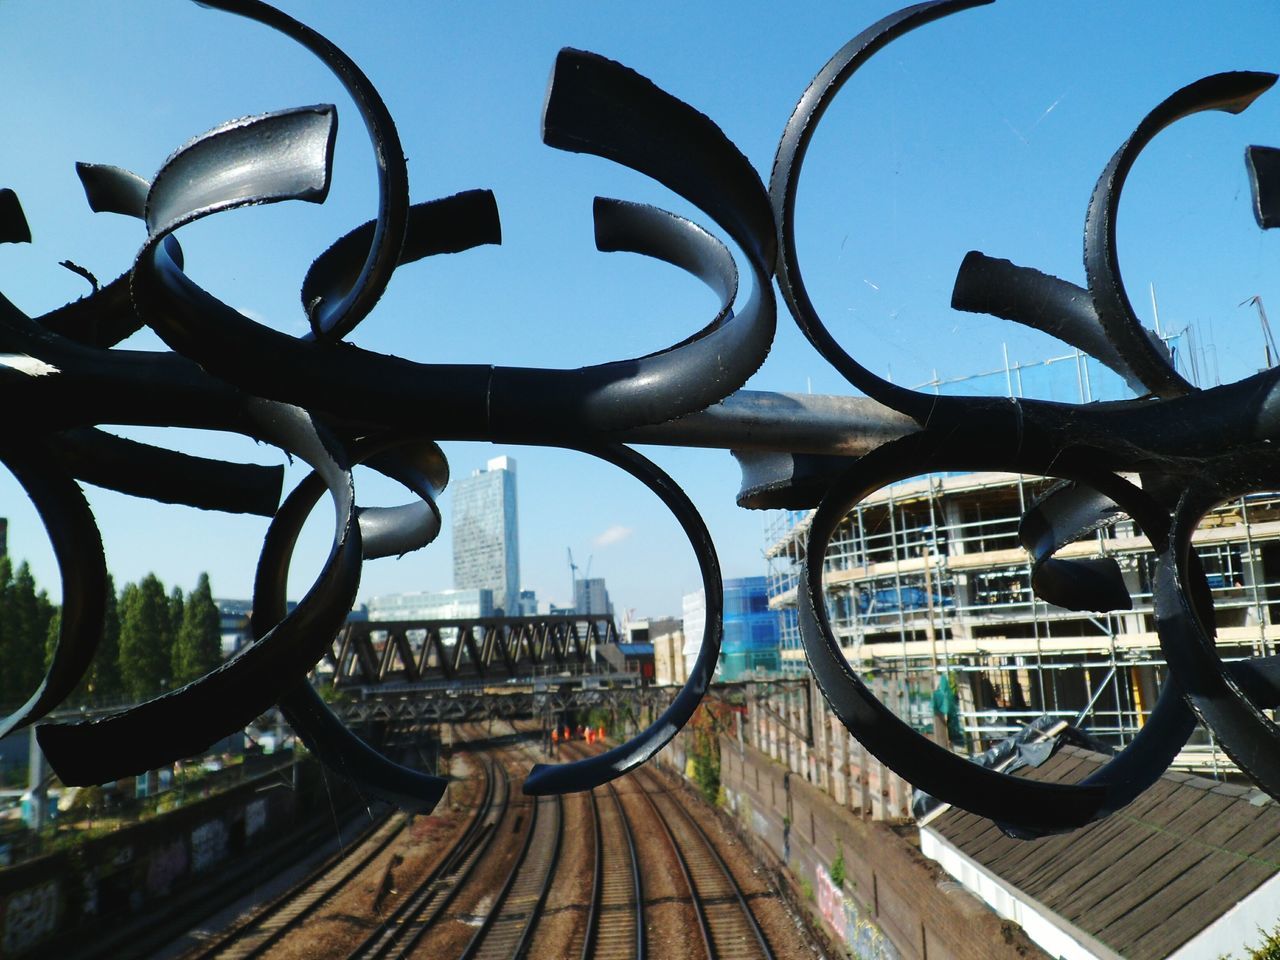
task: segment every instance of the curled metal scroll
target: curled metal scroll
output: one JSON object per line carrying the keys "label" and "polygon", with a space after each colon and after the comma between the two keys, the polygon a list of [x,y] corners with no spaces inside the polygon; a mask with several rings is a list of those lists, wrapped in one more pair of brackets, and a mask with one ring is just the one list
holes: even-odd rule
{"label": "curled metal scroll", "polygon": [[[1088,208],[1085,239],[1086,291],[1044,274],[971,252],[962,265],[952,305],[1013,319],[1052,332],[1169,401],[1166,405],[1137,401],[1079,408],[1019,399],[926,396],[883,382],[847,355],[828,333],[805,291],[796,260],[793,216],[796,180],[812,128],[838,90],[868,56],[894,36],[939,16],[974,5],[943,0],[896,13],[846,45],[819,75],[797,107],[779,149],[771,189],[781,234],[779,280],[783,298],[812,342],[854,385],[920,422],[921,432],[867,454],[829,487],[810,528],[800,600],[800,628],[809,663],[830,705],[850,731],[899,775],[963,808],[991,817],[1017,836],[1032,836],[1085,824],[1130,802],[1162,773],[1195,728],[1188,702],[1259,785],[1278,796],[1273,766],[1280,754],[1277,728],[1259,709],[1280,700],[1272,663],[1254,663],[1238,672],[1252,675],[1246,683],[1224,666],[1204,625],[1212,621],[1212,604],[1202,573],[1189,558],[1189,521],[1216,503],[1252,488],[1242,480],[1241,460],[1247,458],[1255,489],[1275,474],[1275,455],[1267,448],[1278,376],[1274,372],[1201,394],[1183,381],[1135,318],[1120,277],[1114,230],[1120,190],[1138,152],[1165,126],[1200,109],[1242,110],[1276,81],[1272,74],[1236,73],[1208,77],[1177,92],[1149,114],[1104,170]],[[1141,524],[1159,553],[1155,596],[1158,633],[1172,672],[1149,723],[1123,752],[1079,785],[1061,786],[1007,777],[962,761],[915,733],[875,699],[848,666],[828,624],[822,588],[823,557],[836,524],[861,498],[886,483],[926,472],[990,469],[1072,479],[1086,485],[1058,488],[1024,517],[1022,540],[1034,556],[1035,590],[1042,598],[1076,609],[1122,609],[1130,604],[1117,570],[1052,557],[1059,547],[1092,531],[1122,510]],[[1265,210],[1278,180],[1251,161],[1256,209]],[[1169,533],[1171,500],[1160,493],[1190,485],[1200,493],[1179,506]],[[1107,472],[1142,472],[1149,493],[1140,493]]]}
{"label": "curled metal scroll", "polygon": [[[316,104],[228,122],[178,148],[150,179],[116,167],[83,163],[76,167],[91,208],[141,220],[146,239],[129,272],[78,300],[33,319],[0,296],[0,350],[22,361],[0,368],[0,400],[30,413],[0,441],[0,456],[30,493],[53,543],[64,581],[62,630],[47,676],[25,705],[0,723],[1,733],[41,720],[73,691],[91,661],[104,614],[106,559],[76,479],[150,499],[271,516],[254,584],[253,642],[221,667],[177,691],[90,723],[45,722],[37,733],[55,771],[69,784],[107,781],[192,755],[276,703],[321,760],[375,794],[423,810],[438,801],[444,781],[397,765],[357,739],[327,708],[305,679],[350,610],[365,560],[427,546],[441,527],[436,498],[449,476],[435,439],[481,439],[575,449],[605,460],[653,489],[681,525],[696,553],[709,602],[706,631],[692,677],[659,721],[630,741],[589,761],[534,767],[524,786],[531,794],[589,789],[651,758],[687,721],[708,687],[719,649],[721,584],[713,545],[699,515],[675,482],[620,441],[720,444],[746,450],[743,505],[816,505],[800,598],[800,625],[810,666],[834,713],[883,762],[932,793],[1027,836],[1075,827],[1123,807],[1163,772],[1201,719],[1260,787],[1280,798],[1280,729],[1261,711],[1280,702],[1280,664],[1267,660],[1225,666],[1213,647],[1211,595],[1189,545],[1193,524],[1212,505],[1270,484],[1280,472],[1280,371],[1197,392],[1133,315],[1120,272],[1115,225],[1121,189],[1140,151],[1168,125],[1202,110],[1242,111],[1276,81],[1270,73],[1223,73],[1183,87],[1154,109],[1105,165],[1085,214],[1085,287],[972,250],[961,262],[951,305],[1037,327],[1090,354],[1156,399],[1077,406],[1005,398],[927,396],[877,378],[829,333],[805,287],[795,236],[795,206],[805,153],[829,105],[867,59],[912,30],[989,0],[932,0],[888,16],[844,45],[813,79],[784,128],[766,190],[757,172],[713,121],[628,68],[592,53],[566,49],[557,58],[543,117],[543,141],[557,149],[592,154],[642,173],[702,210],[709,227],[650,205],[596,198],[596,247],[657,258],[702,280],[718,297],[716,314],[682,341],[648,355],[568,370],[413,362],[344,342],[373,310],[399,265],[502,240],[497,201],[486,189],[412,203],[405,160],[393,119],[367,76],[331,41],[259,0],[205,0],[204,6],[254,19],[318,56],[350,93],[373,146],[378,188],[375,216],[333,241],[299,283],[310,333],[291,338],[240,313],[191,280],[176,235],[186,224],[250,204],[327,198],[336,132],[336,107]],[[1143,528],[1157,555],[1155,599],[1159,636],[1171,672],[1152,717],[1129,747],[1080,785],[1045,784],[986,771],[921,738],[874,698],[843,657],[826,617],[822,557],[837,523],[861,498],[883,485],[918,473],[975,469],[1011,471],[1063,480],[1023,516],[1022,542],[1034,558],[1033,587],[1042,598],[1071,609],[1123,609],[1130,601],[1114,564],[1058,558],[1059,549],[1125,514]],[[844,398],[790,398],[739,391],[767,356],[775,330],[774,279],[791,315],[822,357],[879,405],[870,417]],[[281,502],[281,470],[198,458],[113,436],[113,423],[227,430],[277,445],[315,470]],[[327,491],[337,513],[329,557],[299,607],[288,612],[283,594],[297,534],[315,504]],[[1280,151],[1254,145],[1246,155],[1256,221],[1264,230],[1280,223]],[[403,484],[414,500],[394,508],[358,507],[352,468],[363,463]],[[16,194],[0,189],[0,242],[28,242],[31,234]],[[145,324],[172,352],[143,354],[118,345]],[[736,246],[749,275],[743,297],[733,251],[712,229]],[[1119,474],[1141,474],[1142,490]]]}

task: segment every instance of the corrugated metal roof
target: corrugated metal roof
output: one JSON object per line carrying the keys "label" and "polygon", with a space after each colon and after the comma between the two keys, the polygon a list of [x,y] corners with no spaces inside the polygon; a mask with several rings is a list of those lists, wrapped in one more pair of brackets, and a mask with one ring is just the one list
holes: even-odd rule
{"label": "corrugated metal roof", "polygon": [[618,650],[625,656],[633,657],[640,656],[654,656],[654,643],[647,643],[637,642],[635,643],[621,643],[617,644]]}
{"label": "corrugated metal roof", "polygon": [[[1069,834],[1028,841],[1008,839],[990,820],[952,808],[923,828],[935,831],[960,851],[1050,911],[1127,958],[1141,960],[1167,957],[1280,870],[1280,807],[1251,788],[1224,784],[1170,771],[1129,806],[1106,819]],[[1039,768],[1024,771],[1032,779],[1077,783],[1106,761],[1105,757],[1068,745]]]}

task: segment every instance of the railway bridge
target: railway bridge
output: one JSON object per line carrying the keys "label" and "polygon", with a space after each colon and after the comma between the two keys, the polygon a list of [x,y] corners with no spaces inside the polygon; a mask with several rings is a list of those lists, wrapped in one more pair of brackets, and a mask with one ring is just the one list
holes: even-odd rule
{"label": "railway bridge", "polygon": [[598,646],[619,643],[619,634],[611,616],[566,614],[548,616],[386,621],[351,621],[336,636],[332,649],[317,667],[318,674],[328,674],[335,688],[392,684],[414,684],[465,679],[494,682],[552,672],[578,674],[594,672]]}

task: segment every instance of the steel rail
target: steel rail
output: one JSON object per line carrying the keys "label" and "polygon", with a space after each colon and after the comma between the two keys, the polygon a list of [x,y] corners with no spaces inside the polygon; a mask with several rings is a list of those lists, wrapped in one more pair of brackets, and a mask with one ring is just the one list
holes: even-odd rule
{"label": "steel rail", "polygon": [[[213,942],[192,953],[184,955],[184,960],[250,960],[264,955],[377,858],[402,834],[408,822],[408,815],[400,814],[396,823],[389,812],[363,833],[357,844],[335,854],[258,913],[246,924],[228,931]],[[362,848],[364,853],[354,856]]]}
{"label": "steel rail", "polygon": [[[616,852],[617,843],[604,844],[601,812],[596,791],[592,790],[590,796],[593,814],[594,862],[592,893],[580,959],[589,960],[599,956],[600,919],[605,907],[606,872],[603,866],[606,862],[605,851]],[[644,927],[644,901],[643,886],[633,832],[614,783],[607,786],[615,811],[616,820],[628,853],[634,933],[630,938],[614,937],[615,942],[625,939],[630,949],[626,955],[641,960],[646,956],[646,939]]]}
{"label": "steel rail", "polygon": [[603,867],[602,832],[598,802],[595,789],[590,792],[590,806],[592,811],[593,835],[593,871],[592,890],[581,955],[582,960],[588,960],[593,956],[599,925],[599,916],[602,905],[604,872]]}
{"label": "steel rail", "polygon": [[512,955],[515,960],[523,960],[527,955],[537,923],[543,915],[550,890],[558,868],[562,847],[564,824],[564,808],[563,795],[555,795],[556,826],[551,857],[536,903],[531,911]]}
{"label": "steel rail", "polygon": [[[527,953],[535,927],[542,914],[559,861],[563,832],[563,795],[555,795],[555,817],[549,828],[539,809],[551,800],[534,797],[527,833],[519,854],[489,912],[461,955],[460,960],[473,960],[477,957],[510,957],[514,960],[521,960]],[[519,884],[535,874],[524,869],[535,849],[535,842],[551,831],[551,850],[546,856],[546,867],[537,886],[537,895],[525,914],[504,912]],[[508,945],[509,938],[495,936],[495,931],[501,923],[509,929],[519,924],[515,943]],[[536,855],[543,855],[545,851],[538,850]]]}
{"label": "steel rail", "polygon": [[[495,836],[494,826],[504,816],[508,806],[510,786],[505,766],[496,760],[490,762],[485,796],[464,836],[448,855],[436,867],[349,956],[353,958],[380,958],[388,956],[405,937],[409,938],[399,955],[409,953],[425,931],[452,901]],[[450,887],[438,900],[434,899],[445,883]],[[433,908],[430,916],[423,920],[421,915],[429,907]],[[490,823],[490,814],[494,812],[496,802],[498,810]]]}
{"label": "steel rail", "polygon": [[[693,830],[704,849],[725,880],[742,916],[746,921],[763,956],[769,960],[774,960],[774,952],[748,903],[732,871],[717,850],[707,834],[696,821],[680,803],[672,801],[671,805],[675,807],[683,821]],[[660,785],[658,795],[670,798],[669,792],[651,771],[645,771],[651,782]],[[724,956],[724,951],[717,947],[708,954],[713,959]],[[706,894],[701,892],[696,896],[705,900]]]}
{"label": "steel rail", "polygon": [[[494,762],[504,777],[502,808],[465,854],[460,849],[455,874],[442,876],[439,882],[449,886],[438,902],[431,902],[429,894],[440,891],[429,891],[417,909],[413,918],[397,930],[395,940],[407,935],[407,939],[399,949],[395,956],[404,957],[411,955],[465,886],[475,868],[490,848],[497,835],[497,825],[502,822],[509,808],[510,787],[505,766],[499,759]],[[395,943],[389,942],[387,948],[374,956],[381,957],[387,956]],[[431,914],[424,918],[420,915],[429,902],[431,906]]]}
{"label": "steel rail", "polygon": [[661,826],[679,866],[687,887],[690,892],[691,904],[693,908],[708,960],[716,960],[717,955],[703,904],[685,858],[666,819],[659,810],[649,791],[642,788],[639,793],[646,801],[651,811]]}
{"label": "steel rail", "polygon": [[647,953],[647,944],[645,928],[644,894],[643,883],[633,831],[617,790],[613,784],[609,784],[608,788],[614,803],[626,839],[632,870],[632,883],[635,908],[634,914],[635,932],[635,960],[644,960]]}
{"label": "steel rail", "polygon": [[537,825],[540,804],[535,797],[532,802],[529,823],[521,848],[514,865],[497,896],[493,905],[461,955],[460,960],[468,960],[474,956],[484,937],[496,921],[502,906],[515,882],[517,874],[527,855],[533,840]]}
{"label": "steel rail", "polygon": [[[410,818],[403,813],[393,823],[394,808],[389,808],[361,831],[352,844],[340,849],[308,872],[307,876],[257,910],[247,922],[234,926],[195,950],[184,953],[184,960],[211,960],[215,958],[246,960],[264,955],[269,949],[294,930],[390,846],[403,832]],[[423,754],[419,747],[418,752],[420,762]]]}

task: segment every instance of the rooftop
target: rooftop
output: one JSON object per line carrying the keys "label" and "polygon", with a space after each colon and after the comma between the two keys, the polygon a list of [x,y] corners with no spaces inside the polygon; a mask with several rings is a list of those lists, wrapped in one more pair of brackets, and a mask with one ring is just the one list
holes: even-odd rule
{"label": "rooftop", "polygon": [[[1143,960],[1175,955],[1216,957],[1258,939],[1257,925],[1271,926],[1280,912],[1280,882],[1267,883],[1280,874],[1280,807],[1254,788],[1218,783],[1182,773],[1168,772],[1133,803],[1104,820],[1068,834],[1028,841],[1008,838],[988,819],[950,807],[920,829],[943,842],[941,860],[946,868],[947,846],[989,879],[1009,889],[1054,926],[1084,945],[1080,956],[1122,957]],[[1107,757],[1067,745],[1038,768],[1025,771],[1031,779],[1071,783],[1089,776]]]}

